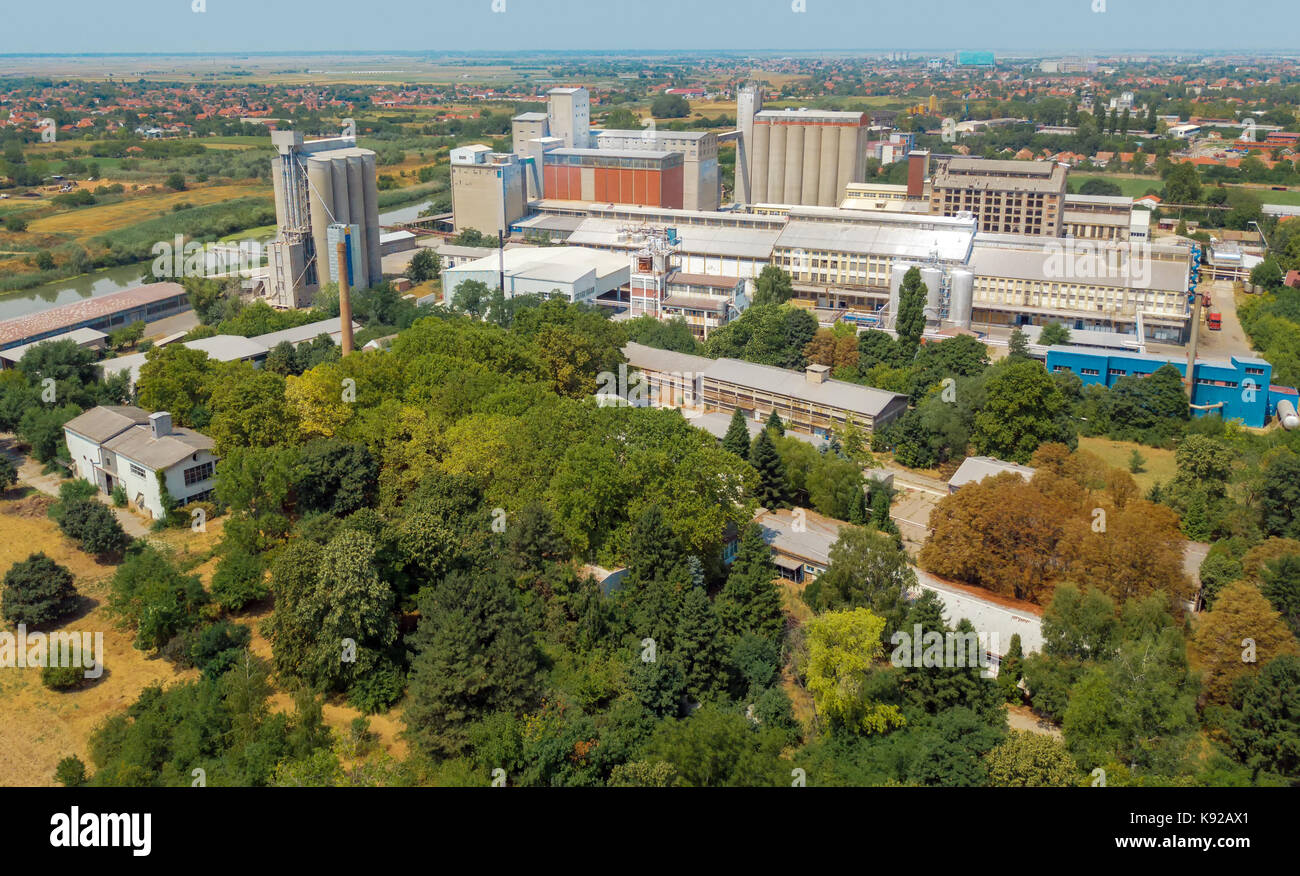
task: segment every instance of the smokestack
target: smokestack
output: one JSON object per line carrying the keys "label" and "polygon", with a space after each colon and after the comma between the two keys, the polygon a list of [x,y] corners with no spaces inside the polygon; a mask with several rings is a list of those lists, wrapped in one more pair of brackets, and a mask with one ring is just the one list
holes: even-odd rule
{"label": "smokestack", "polygon": [[353,352],[352,312],[347,274],[347,245],[345,236],[344,240],[340,240],[337,244],[338,279],[341,327],[341,340],[342,356],[346,356]]}
{"label": "smokestack", "polygon": [[169,412],[157,412],[149,415],[149,421],[153,440],[158,440],[171,434],[172,428],[171,416]]}
{"label": "smokestack", "polygon": [[830,367],[820,364],[809,364],[806,368],[806,381],[810,384],[821,384],[825,382],[830,371]]}

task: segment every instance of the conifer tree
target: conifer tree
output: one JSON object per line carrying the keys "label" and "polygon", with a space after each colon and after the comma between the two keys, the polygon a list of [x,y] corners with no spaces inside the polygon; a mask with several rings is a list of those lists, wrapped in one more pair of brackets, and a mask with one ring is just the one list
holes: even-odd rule
{"label": "conifer tree", "polygon": [[775,409],[769,415],[765,424],[765,428],[773,431],[778,435],[785,436],[785,427],[783,421]]}
{"label": "conifer tree", "polygon": [[998,682],[1004,693],[1007,702],[1018,703],[1024,698],[1018,686],[1023,673],[1023,653],[1021,639],[1019,634],[1014,634],[999,667]]}
{"label": "conifer tree", "polygon": [[771,431],[766,428],[759,433],[754,442],[749,461],[759,473],[759,486],[756,498],[761,506],[770,509],[788,507],[791,501],[791,490],[785,466],[776,449],[771,437]]}
{"label": "conifer tree", "polygon": [[745,413],[738,407],[733,413],[728,429],[722,441],[722,447],[743,459],[748,458],[750,447],[750,438]]}
{"label": "conifer tree", "polygon": [[720,625],[704,588],[691,587],[685,596],[676,632],[673,651],[683,667],[687,694],[699,701],[705,701],[724,689],[726,684],[725,659]]}
{"label": "conifer tree", "polygon": [[784,627],[780,593],[775,583],[776,569],[771,560],[770,548],[764,540],[761,526],[751,523],[742,531],[737,555],[731,566],[727,580],[717,598],[716,610],[727,632],[732,635],[755,634],[778,642]]}

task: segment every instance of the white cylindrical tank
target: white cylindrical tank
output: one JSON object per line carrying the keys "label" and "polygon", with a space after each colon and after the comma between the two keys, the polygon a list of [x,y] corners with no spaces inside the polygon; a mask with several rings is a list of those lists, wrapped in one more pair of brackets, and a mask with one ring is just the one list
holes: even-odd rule
{"label": "white cylindrical tank", "polygon": [[1283,428],[1289,431],[1300,427],[1300,416],[1297,416],[1297,412],[1295,407],[1289,400],[1283,399],[1277,403],[1277,414],[1279,421]]}
{"label": "white cylindrical tank", "polygon": [[332,157],[330,161],[333,190],[334,214],[334,221],[338,223],[347,224],[351,223],[350,199],[348,193],[347,164],[346,158]]}
{"label": "white cylindrical tank", "polygon": [[927,289],[926,304],[924,310],[927,321],[938,321],[940,317],[942,282],[942,271],[933,267],[926,267],[921,269],[921,278]]}
{"label": "white cylindrical tank", "polygon": [[327,160],[309,159],[306,163],[309,183],[310,219],[316,259],[316,275],[320,284],[330,283],[329,271],[328,234],[327,229],[333,220],[331,216],[333,209],[333,184],[331,163]]}
{"label": "white cylindrical tank", "polygon": [[969,329],[972,321],[974,274],[970,271],[958,268],[953,270],[950,274],[950,320],[955,327]]}

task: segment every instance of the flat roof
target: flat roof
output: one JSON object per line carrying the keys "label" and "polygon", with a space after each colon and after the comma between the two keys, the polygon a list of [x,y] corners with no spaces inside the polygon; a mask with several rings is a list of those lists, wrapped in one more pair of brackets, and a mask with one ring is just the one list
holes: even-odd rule
{"label": "flat roof", "polygon": [[631,366],[660,372],[684,374],[701,374],[715,361],[711,358],[664,350],[635,342],[628,342],[621,350]]}
{"label": "flat roof", "polygon": [[[694,253],[768,261],[782,231],[774,228],[722,226],[683,225],[677,227],[679,242],[678,248],[681,252]],[[624,233],[628,222],[609,219],[590,218],[585,220],[568,238],[568,244],[589,247],[608,247],[629,250],[639,249],[644,243]]]}
{"label": "flat roof", "polygon": [[643,138],[648,140],[659,139],[702,140],[716,134],[716,132],[706,131],[681,131],[644,128],[646,129],[602,129],[594,132],[598,140],[602,137],[621,138]]}
{"label": "flat roof", "polygon": [[[293,344],[297,344],[314,339],[321,334],[327,334],[333,336],[342,332],[342,324],[340,319],[332,318],[249,338],[253,342],[259,344],[268,350],[280,343],[286,341]],[[362,325],[353,320],[352,324],[354,332],[361,329]]]}
{"label": "flat roof", "polygon": [[[1105,250],[1081,249],[1076,252],[1053,253],[1043,249],[1025,249],[980,246],[978,241],[971,253],[967,268],[980,278],[1000,278],[1099,286],[1122,286],[1126,288],[1161,291],[1185,291],[1187,286],[1187,265],[1181,262],[1156,259],[1141,259],[1144,270],[1132,271],[1129,259],[1120,262],[1107,258]],[[1055,265],[1066,267],[1073,265],[1075,269],[1065,272]],[[1070,274],[1066,276],[1056,276],[1057,272]]]}
{"label": "flat roof", "polygon": [[525,112],[512,117],[512,121],[544,121],[548,120],[548,115],[543,112]]}
{"label": "flat roof", "polygon": [[776,241],[776,247],[809,251],[823,250],[928,260],[934,254],[942,261],[965,262],[969,256],[975,239],[974,222],[965,223],[964,227],[925,227],[915,224],[827,222],[797,219],[792,216]]}
{"label": "flat roof", "polygon": [[808,121],[830,121],[838,123],[856,123],[865,125],[866,120],[866,114],[862,112],[842,111],[833,111],[804,108],[788,108],[784,109],[765,109],[755,115],[755,121],[784,122],[801,120]]}
{"label": "flat roof", "polygon": [[186,294],[184,287],[175,282],[162,282],[137,286],[121,291],[84,299],[33,314],[9,319],[0,323],[0,347],[7,347],[37,336],[75,327],[86,322],[106,318],[118,313]]}
{"label": "flat roof", "polygon": [[804,372],[732,359],[717,359],[703,373],[704,378],[726,382],[866,415],[874,418],[885,412],[887,408],[899,400],[906,402],[907,396],[867,386],[832,379],[819,383],[810,382]]}

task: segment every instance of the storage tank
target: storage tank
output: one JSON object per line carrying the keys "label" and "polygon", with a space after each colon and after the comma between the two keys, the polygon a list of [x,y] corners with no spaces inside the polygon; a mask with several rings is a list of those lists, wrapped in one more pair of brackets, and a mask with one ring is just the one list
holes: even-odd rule
{"label": "storage tank", "polygon": [[782,203],[794,205],[801,203],[802,181],[803,173],[804,139],[805,129],[803,125],[794,125],[789,127],[786,139],[786,157]]}
{"label": "storage tank", "polygon": [[770,128],[770,144],[767,185],[767,197],[770,202],[780,202],[784,195],[785,162],[786,158],[788,125],[772,124]]}
{"label": "storage tank", "polygon": [[806,128],[804,134],[804,141],[801,195],[801,204],[807,206],[818,206],[820,177],[822,126],[814,125]]}
{"label": "storage tank", "polygon": [[921,278],[927,289],[926,302],[924,310],[927,321],[938,321],[940,317],[942,282],[942,271],[933,267],[926,267],[921,269]]}
{"label": "storage tank", "polygon": [[838,132],[838,143],[837,176],[831,203],[836,205],[844,195],[847,184],[856,181],[858,144],[857,128],[839,125],[834,127]]}
{"label": "storage tank", "polygon": [[369,274],[373,284],[382,281],[382,255],[379,243],[381,234],[378,218],[377,179],[376,155],[371,151],[363,156],[365,217],[364,221],[367,237],[371,244],[369,252]]}
{"label": "storage tank", "polygon": [[973,297],[973,288],[974,276],[972,272],[964,269],[954,269],[950,274],[950,320],[955,327],[969,329],[972,321]]}
{"label": "storage tank", "polygon": [[1277,414],[1279,421],[1283,428],[1289,431],[1300,427],[1300,418],[1293,403],[1285,399],[1281,399],[1277,404]]}
{"label": "storage tank", "polygon": [[837,166],[838,162],[840,129],[834,126],[823,126],[821,137],[821,154],[819,164],[819,183],[817,199],[818,205],[838,205],[842,190],[836,191],[836,182],[838,178]]}
{"label": "storage tank", "polygon": [[367,288],[371,285],[368,260],[369,246],[367,235],[364,199],[364,169],[361,153],[347,155],[346,161],[350,218],[350,223],[357,226],[360,236],[360,249],[361,257],[355,271],[355,280],[357,288]]}
{"label": "storage tank", "polygon": [[331,216],[334,208],[332,166],[328,160],[311,158],[306,163],[309,183],[310,219],[316,262],[316,272],[319,284],[324,284],[331,281],[328,275],[328,227],[332,222]]}

